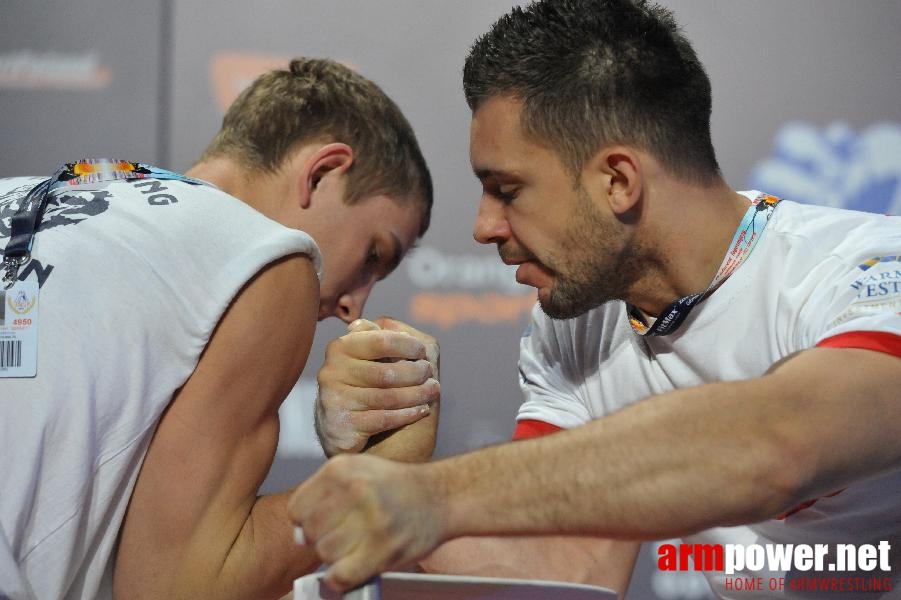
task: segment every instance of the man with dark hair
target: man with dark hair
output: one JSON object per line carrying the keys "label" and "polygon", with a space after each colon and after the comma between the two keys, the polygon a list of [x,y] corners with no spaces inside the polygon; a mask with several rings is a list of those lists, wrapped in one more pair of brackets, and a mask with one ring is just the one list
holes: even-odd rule
{"label": "man with dark hair", "polygon": [[[304,369],[317,321],[334,315],[349,323],[359,317],[374,283],[388,275],[428,227],[433,194],[430,175],[411,128],[396,105],[375,84],[342,65],[323,59],[296,59],[287,68],[260,76],[230,107],[221,130],[200,161],[183,175],[139,163],[94,158],[66,164],[50,178],[0,179],[0,234],[4,255],[0,302],[11,300],[0,333],[0,597],[12,599],[179,598],[201,599],[276,598],[291,590],[291,581],[320,564],[312,550],[294,545],[286,509],[287,493],[257,496],[277,448],[279,406]],[[421,399],[438,395],[424,343],[399,331],[380,332],[404,347],[395,370],[398,386],[422,386]],[[416,435],[432,439],[438,412],[416,408],[411,411],[424,418],[413,427],[433,430]]]}
{"label": "man with dark hair", "polygon": [[[329,567],[326,579],[340,589],[364,580],[378,571],[404,566],[451,539],[423,564],[428,570],[590,581],[625,591],[640,540],[682,537],[688,544],[801,544],[833,553],[835,543],[892,550],[877,567],[884,594],[897,582],[901,539],[901,222],[895,217],[805,206],[759,192],[734,192],[721,178],[710,142],[710,83],[690,46],[669,12],[644,0],[541,0],[512,10],[473,46],[464,70],[464,89],[472,110],[470,161],[484,190],[474,228],[476,241],[496,245],[503,262],[517,266],[518,281],[537,288],[539,305],[522,340],[519,367],[525,399],[518,415],[515,439],[541,438],[497,446],[422,465],[400,465],[368,456],[339,455],[299,488],[291,501],[291,514]],[[325,449],[350,430],[360,439],[390,437],[347,409],[363,391],[323,394],[320,412],[350,415],[319,428]],[[331,364],[363,361],[372,355],[378,332],[333,345]],[[710,569],[705,572],[713,591],[730,598],[729,578],[757,577],[748,564],[730,574]],[[759,595],[790,596],[790,577],[835,577],[835,573],[802,571],[803,566],[766,572],[784,578],[785,588]],[[378,371],[355,378],[373,407],[378,407]],[[332,368],[319,380],[323,390],[338,390],[351,376]],[[460,539],[463,536],[568,534],[582,537]],[[396,391],[386,389],[381,406],[388,406]]]}

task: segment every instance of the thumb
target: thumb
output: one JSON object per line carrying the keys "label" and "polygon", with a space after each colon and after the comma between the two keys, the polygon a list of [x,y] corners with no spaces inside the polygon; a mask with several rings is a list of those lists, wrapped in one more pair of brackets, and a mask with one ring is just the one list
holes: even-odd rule
{"label": "thumb", "polygon": [[347,330],[348,333],[367,331],[380,330],[381,328],[375,323],[366,319],[359,318],[355,320],[348,325]]}

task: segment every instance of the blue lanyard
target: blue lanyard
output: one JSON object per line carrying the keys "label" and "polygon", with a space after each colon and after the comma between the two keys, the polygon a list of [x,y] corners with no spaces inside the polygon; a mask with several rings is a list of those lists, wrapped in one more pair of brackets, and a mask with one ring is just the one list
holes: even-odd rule
{"label": "blue lanyard", "polygon": [[651,325],[646,324],[639,310],[631,304],[627,306],[630,324],[635,332],[644,336],[661,336],[670,334],[677,330],[693,308],[717,288],[744,262],[756,245],[780,198],[765,194],[761,194],[752,200],[733,237],[730,247],[715,277],[704,291],[681,298],[669,305]]}
{"label": "blue lanyard", "polygon": [[43,181],[30,190],[11,220],[11,235],[3,254],[3,268],[2,289],[9,289],[15,283],[19,268],[30,260],[30,254],[40,221],[50,196],[61,190],[70,189],[79,189],[110,181],[148,178],[178,180],[195,185],[207,185],[205,182],[147,164],[108,159],[83,159],[77,162],[63,164],[50,178]]}

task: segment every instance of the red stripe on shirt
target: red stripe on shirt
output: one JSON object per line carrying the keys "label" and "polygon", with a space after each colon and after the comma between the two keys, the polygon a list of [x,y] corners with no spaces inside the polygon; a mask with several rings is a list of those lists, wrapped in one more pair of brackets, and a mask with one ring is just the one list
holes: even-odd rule
{"label": "red stripe on shirt", "polygon": [[901,336],[892,333],[871,331],[857,331],[839,334],[820,341],[816,347],[867,349],[901,357]]}
{"label": "red stripe on shirt", "polygon": [[557,432],[562,430],[562,428],[539,420],[523,420],[518,421],[513,435],[513,440],[519,440],[532,438],[546,435]]}

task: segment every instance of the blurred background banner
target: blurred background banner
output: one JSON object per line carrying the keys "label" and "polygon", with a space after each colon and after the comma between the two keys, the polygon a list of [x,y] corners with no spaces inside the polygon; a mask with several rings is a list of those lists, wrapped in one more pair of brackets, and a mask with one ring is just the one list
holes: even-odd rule
{"label": "blurred background banner", "polygon": [[[266,0],[254,3],[226,3],[209,0],[146,0],[139,3],[108,0],[3,0],[0,21],[0,176],[49,175],[59,163],[83,157],[104,156],[149,162],[173,170],[187,170],[214,134],[229,103],[257,75],[298,55],[333,57],[371,78],[396,100],[414,126],[436,182],[436,202],[430,231],[397,272],[374,291],[366,316],[393,315],[437,336],[442,346],[442,416],[437,454],[442,456],[509,439],[519,399],[516,364],[519,337],[526,324],[535,293],[515,283],[512,269],[499,262],[494,248],[480,247],[470,238],[480,190],[468,163],[469,112],[461,91],[461,69],[469,45],[516,2],[512,0]],[[712,132],[725,178],[735,189],[759,189],[799,201],[901,215],[901,3],[896,0],[667,0],[709,71],[714,91]],[[310,474],[323,461],[311,427],[316,375],[326,342],[345,330],[338,321],[321,324],[307,370],[282,409],[282,442],[265,490],[282,490]],[[628,598],[635,600],[701,599],[709,597],[700,575],[657,571],[656,544],[646,544]]]}

